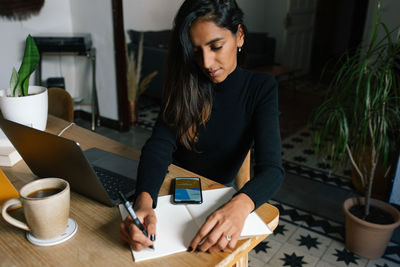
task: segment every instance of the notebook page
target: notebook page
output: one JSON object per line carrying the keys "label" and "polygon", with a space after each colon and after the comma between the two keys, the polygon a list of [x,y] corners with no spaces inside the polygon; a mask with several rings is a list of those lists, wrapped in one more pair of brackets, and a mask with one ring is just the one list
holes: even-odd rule
{"label": "notebook page", "polygon": [[[159,197],[157,207],[155,211],[157,218],[157,226],[156,239],[154,243],[155,250],[145,249],[139,252],[133,251],[132,252],[135,262],[164,256],[179,252],[186,251],[190,242],[197,232],[198,228],[184,205],[175,205],[171,203],[171,195]],[[125,219],[128,214],[124,206],[121,203],[119,206],[122,218]]]}
{"label": "notebook page", "polygon": [[[203,203],[199,205],[200,204],[187,204],[186,206],[197,225],[201,226],[205,221],[208,215],[230,200],[237,190],[231,187],[226,187],[228,188],[223,188],[203,191]],[[272,232],[268,227],[255,212],[252,212],[246,219],[244,226],[241,233],[241,238],[267,234],[271,234]]]}

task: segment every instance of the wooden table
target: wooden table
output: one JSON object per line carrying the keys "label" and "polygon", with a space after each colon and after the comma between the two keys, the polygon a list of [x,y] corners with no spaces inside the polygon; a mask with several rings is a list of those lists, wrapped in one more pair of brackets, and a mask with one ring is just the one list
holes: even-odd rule
{"label": "wooden table", "polygon": [[[184,252],[134,264],[129,246],[121,242],[119,238],[119,226],[121,218],[117,207],[111,208],[71,191],[71,202],[70,217],[77,221],[79,229],[74,237],[64,243],[49,247],[41,247],[33,245],[25,239],[25,232],[12,226],[0,218],[0,266],[7,266],[125,266],[129,265],[146,266],[214,266],[247,266],[248,252],[264,239],[266,235],[243,240],[239,240],[237,247],[233,252],[205,253],[192,253]],[[138,159],[140,152],[122,144],[75,125],[73,125],[62,134],[63,137],[78,141],[84,150],[93,147],[98,147],[134,159]],[[35,177],[24,162],[21,161],[12,167],[2,167],[3,171],[18,190],[25,184],[35,178]],[[256,210],[272,231],[278,224],[279,211],[269,204],[265,204]],[[169,193],[171,179],[178,176],[191,176],[195,174],[171,164],[159,195],[165,195]],[[46,131],[57,134],[69,124],[67,122],[49,115]],[[201,177],[204,190],[223,187],[221,185],[208,179]]]}

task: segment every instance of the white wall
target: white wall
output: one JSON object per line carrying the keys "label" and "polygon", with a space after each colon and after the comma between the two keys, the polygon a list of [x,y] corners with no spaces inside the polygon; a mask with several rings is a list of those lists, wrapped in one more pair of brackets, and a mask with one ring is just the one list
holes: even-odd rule
{"label": "white wall", "polygon": [[[183,2],[183,0],[134,0],[136,1],[128,0],[123,0],[124,16],[124,24],[125,30],[133,29],[141,31],[158,30],[171,29],[172,27],[173,19],[179,7]],[[125,39],[128,41],[130,39]]]}
{"label": "white wall", "polygon": [[[14,66],[18,71],[23,55],[25,43],[25,39],[28,34],[34,35],[38,35],[45,32],[50,33],[59,32],[68,33],[72,32],[72,25],[70,13],[70,5],[68,1],[58,0],[54,0],[50,1],[45,1],[45,3],[39,14],[23,21],[11,21],[4,18],[0,18],[0,35],[2,36],[0,68],[0,89],[8,88],[12,69]],[[47,66],[43,66],[43,74],[54,75],[58,75],[59,66],[53,61],[51,62],[46,62]],[[30,84],[34,83],[34,76],[31,76]]]}
{"label": "white wall", "polygon": [[[71,6],[72,29],[74,33],[90,33],[92,39],[93,45],[96,49],[96,83],[98,98],[100,115],[111,119],[118,120],[118,111],[115,64],[114,51],[113,26],[112,9],[112,1],[108,0],[70,0]],[[75,86],[77,91],[81,92],[81,97],[90,97],[90,90],[82,90],[86,88],[92,89],[92,68],[87,59],[83,57],[76,57],[76,62],[75,66],[77,71],[77,76]],[[90,111],[89,107],[85,108]]]}

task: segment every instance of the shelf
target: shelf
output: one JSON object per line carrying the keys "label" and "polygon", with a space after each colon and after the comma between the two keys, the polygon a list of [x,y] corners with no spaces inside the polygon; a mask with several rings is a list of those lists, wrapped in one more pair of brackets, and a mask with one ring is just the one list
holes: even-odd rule
{"label": "shelf", "polygon": [[79,102],[74,101],[74,105],[79,106],[91,106],[92,119],[91,126],[92,131],[95,131],[96,126],[100,125],[97,93],[96,84],[96,49],[92,45],[90,35],[86,34],[81,36],[61,37],[33,37],[38,47],[40,55],[40,59],[37,71],[36,72],[36,81],[39,86],[42,82],[41,75],[41,66],[42,56],[84,56],[88,58],[92,64],[92,86],[91,99],[83,99]]}

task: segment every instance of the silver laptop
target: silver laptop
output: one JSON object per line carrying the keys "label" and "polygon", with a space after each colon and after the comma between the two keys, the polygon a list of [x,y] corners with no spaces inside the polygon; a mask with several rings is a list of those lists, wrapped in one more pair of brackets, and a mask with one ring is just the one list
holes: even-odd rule
{"label": "silver laptop", "polygon": [[121,201],[118,192],[120,190],[129,198],[134,194],[137,174],[138,161],[132,160],[113,153],[96,148],[92,148],[85,151],[82,151],[78,143],[74,141],[26,126],[5,119],[0,116],[0,126],[3,131],[19,153],[33,173],[41,178],[50,177],[58,177],[67,180],[70,184],[72,190],[109,206],[113,206],[118,205]]}

